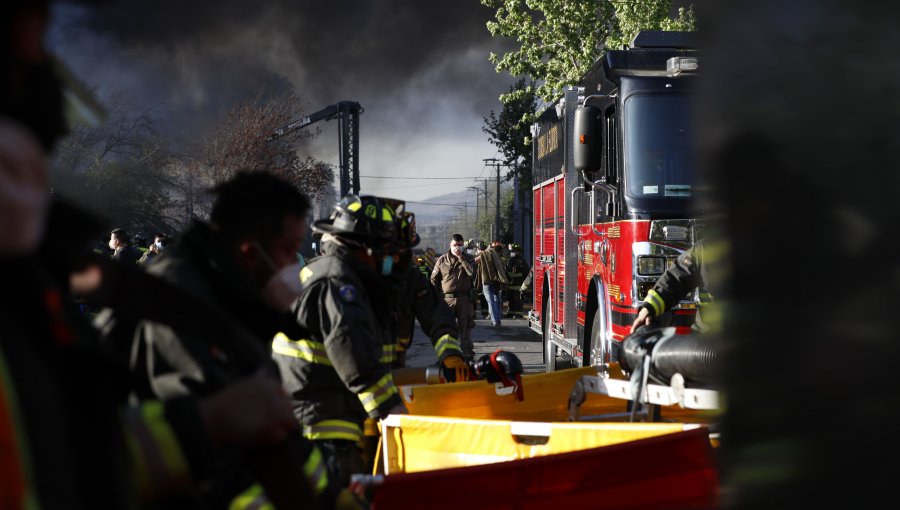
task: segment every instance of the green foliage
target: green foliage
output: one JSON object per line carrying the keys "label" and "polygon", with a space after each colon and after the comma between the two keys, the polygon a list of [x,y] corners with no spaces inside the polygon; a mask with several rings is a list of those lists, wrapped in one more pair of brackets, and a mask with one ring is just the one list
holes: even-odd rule
{"label": "green foliage", "polygon": [[526,84],[525,79],[521,79],[510,89],[510,93],[517,91],[524,91],[522,95],[505,103],[499,115],[492,110],[488,117],[484,117],[484,125],[482,129],[489,137],[489,141],[496,146],[503,156],[503,163],[508,165],[507,181],[517,179],[519,183],[521,196],[525,197],[531,186],[531,171],[532,151],[530,143],[530,121],[537,107],[537,101],[532,87]]}
{"label": "green foliage", "polygon": [[181,226],[180,222],[169,214],[173,201],[171,192],[172,178],[168,170],[173,155],[163,148],[165,143],[156,130],[156,124],[147,111],[136,110],[118,95],[107,103],[108,118],[104,125],[95,128],[83,127],[77,128],[61,142],[55,153],[50,169],[53,192],[74,201],[108,219],[111,226],[124,227],[133,232],[173,232]]}
{"label": "green foliage", "polygon": [[[514,77],[528,76],[539,85],[532,91],[543,101],[552,102],[560,95],[565,86],[576,84],[595,61],[602,55],[606,48],[618,48],[629,42],[640,29],[679,30],[691,30],[695,24],[692,7],[679,9],[677,19],[668,18],[672,0],[480,0],[483,5],[496,9],[495,20],[488,22],[487,27],[492,36],[516,39],[520,48],[500,56],[493,53],[489,57],[498,72],[508,72]],[[531,87],[524,90],[515,90],[501,96],[504,103],[523,98],[531,91]]]}

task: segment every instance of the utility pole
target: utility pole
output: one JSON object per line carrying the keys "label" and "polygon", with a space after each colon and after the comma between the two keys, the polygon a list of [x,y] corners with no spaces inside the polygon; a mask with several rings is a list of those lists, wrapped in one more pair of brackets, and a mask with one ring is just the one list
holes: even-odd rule
{"label": "utility pole", "polygon": [[492,240],[499,240],[500,232],[500,167],[505,165],[501,165],[500,161],[495,158],[486,158],[482,160],[487,164],[494,164],[496,171],[496,192],[495,215],[495,232]]}
{"label": "utility pole", "polygon": [[484,192],[484,212],[487,217],[488,213],[488,179],[483,179],[484,187],[483,194]]}
{"label": "utility pole", "polygon": [[[479,195],[482,191],[480,188],[472,186],[467,188],[476,192],[476,201],[475,199],[476,213],[475,226],[473,230],[473,239],[478,239],[478,222],[480,218],[480,214]],[[487,212],[485,208],[485,214]]]}

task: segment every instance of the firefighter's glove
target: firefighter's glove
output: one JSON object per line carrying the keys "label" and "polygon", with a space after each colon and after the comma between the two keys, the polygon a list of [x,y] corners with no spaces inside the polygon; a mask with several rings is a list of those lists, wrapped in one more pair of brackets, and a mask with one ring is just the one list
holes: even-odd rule
{"label": "firefighter's glove", "polygon": [[447,356],[443,361],[441,365],[441,371],[444,382],[462,382],[475,380],[475,376],[471,368],[466,362],[464,358],[457,356]]}

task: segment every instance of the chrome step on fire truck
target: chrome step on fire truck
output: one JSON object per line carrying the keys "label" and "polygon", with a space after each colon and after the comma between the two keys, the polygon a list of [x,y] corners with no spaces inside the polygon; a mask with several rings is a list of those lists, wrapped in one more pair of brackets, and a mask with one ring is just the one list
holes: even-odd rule
{"label": "chrome step on fire truck", "polygon": [[[528,318],[531,328],[543,336],[545,370],[556,371],[558,356],[576,366],[601,365],[618,359],[622,339],[626,336],[647,292],[672,261],[697,240],[701,227],[692,207],[697,193],[692,143],[691,100],[698,70],[696,34],[688,32],[641,31],[626,49],[608,51],[583,78],[580,87],[569,87],[562,98],[541,113],[532,128],[533,150],[534,271],[533,306]],[[660,320],[662,324],[674,326],[687,333],[696,314],[696,296],[689,296]]]}

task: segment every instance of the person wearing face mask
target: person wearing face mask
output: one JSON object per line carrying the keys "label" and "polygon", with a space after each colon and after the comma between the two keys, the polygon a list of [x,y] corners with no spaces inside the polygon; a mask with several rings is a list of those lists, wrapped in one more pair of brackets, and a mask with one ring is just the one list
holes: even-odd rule
{"label": "person wearing face mask", "polygon": [[436,262],[430,278],[433,285],[443,293],[444,299],[456,316],[460,345],[467,361],[474,361],[474,345],[471,338],[471,332],[474,322],[474,313],[472,297],[473,285],[473,280],[475,276],[475,259],[464,251],[464,240],[461,234],[454,234],[451,239],[449,252],[440,256]]}
{"label": "person wearing face mask", "polygon": [[407,412],[391,376],[391,356],[385,356],[385,347],[394,344],[396,328],[391,315],[390,294],[398,288],[403,276],[412,268],[410,247],[401,242],[396,210],[380,197],[347,195],[336,205],[330,217],[313,222],[313,230],[321,236],[322,255],[313,260],[299,272],[303,288],[292,310],[297,322],[308,334],[299,336],[284,332],[277,335],[272,342],[273,358],[279,366],[285,389],[293,399],[295,416],[303,427],[304,435],[315,442],[322,453],[330,476],[342,484],[348,484],[352,474],[366,472],[361,446],[365,419],[379,420],[388,415]]}
{"label": "person wearing face mask", "polygon": [[113,250],[112,259],[122,263],[131,264],[137,264],[142,255],[141,252],[130,244],[129,237],[125,230],[121,228],[115,228],[110,234],[110,238],[108,243],[108,247]]}
{"label": "person wearing face mask", "polygon": [[165,249],[168,245],[168,238],[165,234],[159,233],[154,236],[154,241],[148,248],[138,261],[138,264],[143,266],[153,262]]}
{"label": "person wearing face mask", "polygon": [[[253,347],[267,354],[273,337],[280,331],[295,337],[306,335],[288,311],[300,292],[300,266],[296,254],[306,234],[306,215],[309,208],[309,200],[291,184],[268,172],[238,172],[236,176],[212,189],[215,198],[208,222],[196,220],[180,237],[178,242],[166,250],[166,254],[147,268],[147,272],[164,280],[235,320],[259,343]],[[184,395],[204,396],[237,377],[247,364],[238,345],[217,340],[214,334],[199,338],[189,324],[167,325],[145,319],[132,326],[115,315],[103,319],[102,329],[116,342],[124,342],[122,337],[133,338],[129,357],[138,382],[135,399],[169,399]],[[237,501],[256,500],[263,496],[239,459],[235,458],[209,483],[191,496],[205,508],[224,508]],[[310,460],[321,466],[307,473],[324,473],[325,467],[318,452],[308,440]],[[167,502],[166,508],[193,508],[188,501]],[[191,322],[190,310],[185,310],[186,322]]]}

